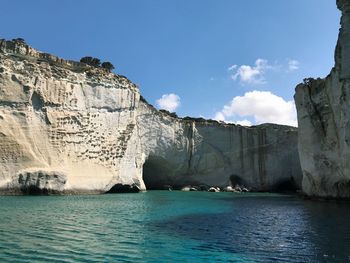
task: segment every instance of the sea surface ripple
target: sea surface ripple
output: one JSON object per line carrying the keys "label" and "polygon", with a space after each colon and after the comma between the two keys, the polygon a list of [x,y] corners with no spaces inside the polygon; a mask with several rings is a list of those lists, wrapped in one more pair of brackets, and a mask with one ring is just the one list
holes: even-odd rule
{"label": "sea surface ripple", "polygon": [[137,194],[116,194],[89,196],[0,196],[0,262],[294,262],[350,262],[350,203],[306,201],[294,196],[270,194],[241,194],[223,193],[151,191]]}

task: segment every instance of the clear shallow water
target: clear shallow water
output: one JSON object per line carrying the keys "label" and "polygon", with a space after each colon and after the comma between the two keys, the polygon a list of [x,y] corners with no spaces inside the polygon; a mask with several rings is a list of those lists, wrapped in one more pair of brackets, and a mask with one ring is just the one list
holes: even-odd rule
{"label": "clear shallow water", "polygon": [[340,204],[330,202],[321,202],[305,201],[296,197],[267,194],[245,194],[193,192],[182,192],[152,191],[147,193],[86,196],[34,196],[0,197],[0,262],[294,262],[350,262],[350,203]]}

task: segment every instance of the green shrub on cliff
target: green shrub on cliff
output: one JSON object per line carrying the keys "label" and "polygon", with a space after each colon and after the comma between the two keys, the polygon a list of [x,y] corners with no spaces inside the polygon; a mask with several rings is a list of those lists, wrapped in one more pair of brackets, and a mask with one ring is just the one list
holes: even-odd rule
{"label": "green shrub on cliff", "polygon": [[101,65],[101,67],[109,72],[110,72],[115,68],[112,63],[108,62],[103,62]]}
{"label": "green shrub on cliff", "polygon": [[16,38],[11,40],[15,42],[20,42],[21,43],[26,44],[25,40],[22,38]]}
{"label": "green shrub on cliff", "polygon": [[178,118],[178,115],[174,112],[170,112],[166,110],[162,109],[159,110],[159,111],[168,115],[174,118]]}
{"label": "green shrub on cliff", "polygon": [[101,61],[100,63],[100,59],[88,56],[84,57],[83,56],[80,60],[80,62],[87,64],[94,67],[100,67]]}

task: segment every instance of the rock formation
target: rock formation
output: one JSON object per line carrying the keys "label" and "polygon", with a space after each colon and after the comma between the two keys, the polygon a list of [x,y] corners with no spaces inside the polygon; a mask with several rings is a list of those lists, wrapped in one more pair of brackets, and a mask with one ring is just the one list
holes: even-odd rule
{"label": "rock formation", "polygon": [[141,151],[136,129],[136,117],[139,98],[138,88],[127,79],[80,63],[63,60],[49,54],[41,53],[18,41],[11,42],[2,40],[0,45],[0,187],[5,191],[25,191],[29,188],[47,189],[51,191],[80,192],[106,192],[116,184],[138,184],[141,189],[145,188],[142,179],[142,166]]}
{"label": "rock formation", "polygon": [[296,89],[295,99],[298,113],[299,133],[299,152],[303,176],[302,189],[308,195],[312,196],[338,198],[350,198],[350,0],[337,0],[338,8],[342,11],[341,26],[340,32],[335,54],[335,66],[329,75],[324,79],[306,79],[303,84],[298,85]]}
{"label": "rock formation", "polygon": [[61,59],[55,56],[37,51],[21,41],[12,41],[0,40],[0,188],[2,193],[97,193],[125,191],[129,188],[134,192],[148,188],[161,188],[165,185],[179,187],[186,185],[205,185],[222,187],[240,182],[254,190],[263,191],[277,190],[286,186],[300,187],[302,177],[297,150],[297,129],[292,127],[269,124],[252,127],[224,124],[213,121],[175,118],[163,112],[158,111],[140,97],[138,87],[126,78],[85,64]]}
{"label": "rock formation", "polygon": [[141,137],[141,147],[146,160],[144,167],[144,181],[149,188],[160,188],[164,185],[171,185],[178,189],[185,185],[193,185],[197,186],[204,185],[225,187],[231,183],[243,184],[257,191],[271,191],[283,188],[286,183],[300,188],[302,178],[297,150],[297,128],[272,124],[268,124],[252,127],[246,127],[219,123],[215,121],[174,118],[160,112],[141,101],[139,105],[138,121],[139,133]]}

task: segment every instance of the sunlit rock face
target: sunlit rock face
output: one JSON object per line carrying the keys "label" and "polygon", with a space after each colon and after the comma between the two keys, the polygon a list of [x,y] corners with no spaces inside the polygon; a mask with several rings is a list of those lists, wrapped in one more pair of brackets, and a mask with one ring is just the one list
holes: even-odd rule
{"label": "sunlit rock face", "polygon": [[0,40],[0,188],[2,193],[25,194],[74,193],[136,192],[150,188],[158,189],[168,185],[179,187],[187,185],[225,186],[238,183],[259,191],[278,190],[287,184],[297,188],[301,185],[302,174],[300,168],[297,150],[297,129],[292,127],[269,124],[251,127],[224,124],[213,121],[175,118],[157,110],[140,98],[139,89],[126,78],[81,63],[64,60],[49,54],[39,52],[20,41],[10,41]]}
{"label": "sunlit rock face", "polygon": [[299,151],[303,176],[302,189],[308,195],[321,197],[346,198],[350,198],[350,1],[346,0],[337,0],[338,8],[342,11],[341,26],[340,32],[335,54],[335,66],[329,75],[324,79],[306,79],[304,83],[297,86],[295,97],[298,115],[299,131]]}
{"label": "sunlit rock face", "polygon": [[36,187],[48,192],[67,192],[71,193],[90,192],[106,192],[116,184],[137,184],[141,189],[145,188],[142,179],[142,162],[138,137],[136,131],[136,117],[139,98],[138,88],[125,77],[119,76],[75,62],[63,60],[48,54],[41,53],[22,43],[0,40],[0,188],[4,191],[16,192],[27,191],[28,187]]}
{"label": "sunlit rock face", "polygon": [[204,120],[178,119],[160,112],[143,102],[140,102],[138,118],[139,134],[141,138],[141,148],[146,157],[146,161],[144,165],[144,181],[149,188],[164,189],[167,184],[177,188],[186,185],[193,185],[198,186],[202,185],[222,187],[236,183],[245,185],[257,191],[269,191],[282,190],[283,185],[288,185],[300,188],[302,177],[297,150],[297,129],[293,127],[269,124],[252,127],[244,127],[237,125],[224,124],[213,121]]}

